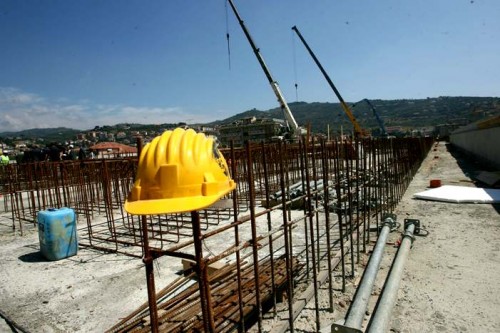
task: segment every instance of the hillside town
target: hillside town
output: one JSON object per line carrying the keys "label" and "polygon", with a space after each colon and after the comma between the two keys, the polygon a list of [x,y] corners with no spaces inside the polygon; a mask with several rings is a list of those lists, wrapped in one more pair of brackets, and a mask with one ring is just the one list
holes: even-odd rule
{"label": "hillside town", "polygon": [[[106,128],[98,128],[90,131],[86,131],[76,134],[72,137],[65,135],[64,139],[60,141],[48,140],[42,137],[34,137],[26,138],[22,136],[12,136],[4,138],[0,142],[2,153],[9,158],[9,163],[24,163],[46,161],[81,160],[85,159],[108,158],[115,158],[133,156],[137,156],[137,141],[141,139],[144,144],[148,142],[165,131],[177,127],[188,127],[184,124],[177,124],[170,127],[163,127],[156,129],[152,126],[150,130],[135,130],[127,125],[106,126]],[[196,129],[210,135],[216,134],[210,127],[196,127]]]}
{"label": "hillside town", "polygon": [[[67,128],[43,128],[12,132],[0,133],[0,143],[3,153],[9,157],[10,163],[26,161],[65,160],[88,158],[111,158],[121,156],[135,156],[138,138],[144,145],[167,130],[179,127],[190,128],[217,138],[221,147],[229,147],[232,141],[234,146],[242,146],[246,142],[273,142],[284,139],[290,127],[290,122],[279,107],[264,111],[254,109],[236,114],[226,119],[204,124],[189,124],[184,122],[156,124],[142,124],[120,123],[113,125],[96,126],[88,130],[78,130]],[[364,136],[379,137],[424,137],[447,138],[452,131],[471,123],[498,115],[500,111],[500,98],[492,97],[450,97],[442,96],[433,98],[397,100],[363,100],[351,105],[349,111],[362,129]],[[295,102],[288,104],[297,124],[302,128],[310,127],[309,134],[324,137],[355,136],[353,124],[344,113],[340,103],[317,103]]]}

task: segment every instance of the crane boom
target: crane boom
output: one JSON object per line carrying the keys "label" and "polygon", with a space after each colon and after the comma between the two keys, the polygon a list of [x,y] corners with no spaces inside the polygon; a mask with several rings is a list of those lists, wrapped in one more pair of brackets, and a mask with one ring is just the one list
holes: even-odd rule
{"label": "crane boom", "polygon": [[387,132],[385,128],[385,126],[376,109],[369,100],[365,98],[364,100],[370,107],[377,121],[382,132],[382,136],[387,136]]}
{"label": "crane boom", "polygon": [[294,136],[299,136],[303,134],[303,130],[298,125],[277,83],[273,78],[261,54],[259,49],[254,42],[242,19],[237,10],[232,0],[228,0],[229,3],[244,33],[252,48],[254,53],[266,76],[277,98],[284,115],[286,121],[291,131]]}
{"label": "crane boom", "polygon": [[353,125],[355,134],[359,136],[364,135],[364,132],[348,106],[342,97],[330,78],[324,69],[312,50],[304,39],[296,26],[291,27],[296,33],[321,71],[327,81],[337,97],[344,111]]}
{"label": "crane boom", "polygon": [[354,107],[358,104],[362,102],[366,102],[370,108],[377,121],[378,124],[381,131],[381,135],[385,137],[386,135],[387,137],[387,132],[383,121],[378,113],[376,109],[373,105],[369,100],[365,98],[365,99],[353,104],[352,107]]}

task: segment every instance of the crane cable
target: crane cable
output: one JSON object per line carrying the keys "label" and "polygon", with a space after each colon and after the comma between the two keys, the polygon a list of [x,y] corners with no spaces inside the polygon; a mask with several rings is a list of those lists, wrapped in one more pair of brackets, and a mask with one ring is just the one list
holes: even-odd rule
{"label": "crane cable", "polygon": [[227,49],[228,55],[228,62],[229,70],[231,70],[231,61],[230,42],[229,26],[228,19],[228,11],[227,0],[224,0],[225,4],[225,12],[226,30]]}
{"label": "crane cable", "polygon": [[293,64],[294,80],[295,92],[296,98],[296,102],[298,102],[299,101],[298,94],[297,72],[296,55],[295,38],[296,38],[292,30],[292,46]]}

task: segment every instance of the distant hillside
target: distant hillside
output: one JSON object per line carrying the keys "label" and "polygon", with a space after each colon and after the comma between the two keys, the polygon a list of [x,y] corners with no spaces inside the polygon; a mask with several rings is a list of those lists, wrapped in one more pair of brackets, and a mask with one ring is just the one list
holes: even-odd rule
{"label": "distant hillside", "polygon": [[[436,98],[388,100],[371,100],[384,122],[386,127],[401,126],[407,129],[430,127],[441,124],[467,124],[493,115],[500,114],[500,97],[438,97]],[[305,127],[310,123],[313,133],[326,133],[329,124],[331,133],[338,133],[342,125],[343,131],[352,131],[352,125],[342,109],[339,103],[318,103],[295,102],[288,104],[298,124]],[[41,139],[46,142],[62,142],[75,139],[78,133],[87,132],[63,127],[58,128],[32,129],[16,132],[6,132],[0,133],[0,138],[4,141],[10,141],[14,138],[27,139]],[[97,126],[91,130],[115,133],[119,131],[137,131],[160,132],[168,128],[185,125],[184,123],[172,124],[117,124],[113,126]],[[195,124],[202,125],[215,126],[232,122],[239,119],[253,116],[284,119],[282,112],[279,107],[264,111],[255,109],[246,111],[225,119],[206,124]],[[354,115],[364,129],[378,130],[376,119],[367,103],[360,102],[352,109]]]}
{"label": "distant hillside", "polygon": [[273,118],[283,118],[282,112],[278,110],[280,109],[274,109],[266,111],[260,111],[256,109],[251,109],[253,110],[246,111],[225,119],[223,120],[219,120],[211,123],[208,125],[214,126],[222,124],[227,124],[243,118],[253,117],[254,116],[258,118],[272,117]]}
{"label": "distant hillside", "polygon": [[41,138],[48,142],[54,141],[57,142],[67,140],[67,138],[75,138],[78,133],[82,131],[63,127],[58,127],[56,128],[39,128],[24,130],[16,132],[4,132],[0,133],[0,137],[18,137],[22,139]]}
{"label": "distant hillside", "polygon": [[[439,97],[435,98],[390,100],[370,100],[387,127],[400,126],[410,129],[421,127],[430,127],[440,124],[467,124],[486,117],[500,113],[500,98],[496,97]],[[351,130],[352,126],[350,122],[339,103],[315,103],[297,102],[288,104],[295,118],[299,125],[304,126],[311,122],[312,132],[326,132],[329,124],[331,131],[339,131],[341,126],[346,130]],[[370,129],[378,129],[377,121],[367,103],[361,102],[351,109],[355,117],[363,128]],[[284,118],[280,108],[274,108],[266,111],[260,111],[255,109],[241,113],[221,121],[212,124],[219,124],[228,123],[240,118],[252,116],[278,118]]]}

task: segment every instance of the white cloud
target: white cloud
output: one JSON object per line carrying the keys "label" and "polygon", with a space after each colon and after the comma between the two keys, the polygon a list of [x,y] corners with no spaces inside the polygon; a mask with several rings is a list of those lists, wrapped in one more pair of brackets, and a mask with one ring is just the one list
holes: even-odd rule
{"label": "white cloud", "polygon": [[74,103],[66,99],[60,98],[56,100],[51,100],[35,94],[8,87],[0,87],[0,132],[21,130],[35,128],[43,128],[64,127],[78,129],[91,129],[96,126],[113,125],[120,123],[130,123],[153,124],[186,122],[191,123],[211,121],[209,116],[189,113],[179,107],[158,107],[115,105],[99,105],[86,101]]}
{"label": "white cloud", "polygon": [[42,98],[34,94],[23,92],[17,89],[9,87],[0,87],[0,105],[6,104],[13,105],[20,105],[29,103],[33,103],[37,102],[38,103],[43,102]]}

